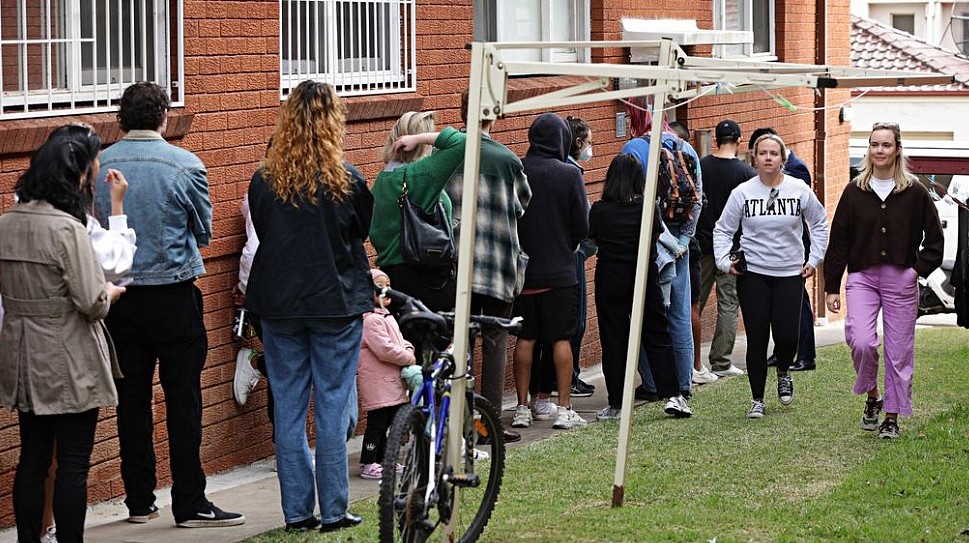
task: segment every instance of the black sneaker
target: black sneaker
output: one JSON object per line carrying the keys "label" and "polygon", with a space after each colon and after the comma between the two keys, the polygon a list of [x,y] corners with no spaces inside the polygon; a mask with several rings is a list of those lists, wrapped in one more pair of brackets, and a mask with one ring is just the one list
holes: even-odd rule
{"label": "black sneaker", "polygon": [[570,391],[571,397],[589,397],[593,395],[594,389],[590,389],[581,387],[577,384],[572,384]]}
{"label": "black sneaker", "polygon": [[314,530],[320,526],[321,522],[319,518],[320,517],[312,516],[296,523],[286,523],[285,532],[305,532]]}
{"label": "black sneaker", "polygon": [[193,515],[183,520],[177,521],[177,526],[188,528],[219,527],[225,527],[241,525],[245,523],[245,517],[241,514],[224,511],[217,507],[213,503],[209,503],[207,508],[197,512]]}
{"label": "black sneaker", "polygon": [[900,436],[899,428],[896,419],[892,418],[885,418],[881,425],[878,427],[879,438],[884,439],[894,439]]}
{"label": "black sneaker", "polygon": [[776,356],[772,354],[769,358],[768,358],[766,363],[768,367],[776,367],[777,365],[777,360]]}
{"label": "black sneaker", "polygon": [[130,523],[146,523],[150,520],[159,517],[159,510],[155,504],[152,504],[145,508],[141,508],[129,509],[129,516],[127,520]]}
{"label": "black sneaker", "polygon": [[577,390],[583,392],[587,392],[591,394],[595,391],[596,387],[593,385],[586,382],[579,378],[576,378],[572,388],[573,392]]}
{"label": "black sneaker", "polygon": [[868,431],[876,431],[879,427],[879,415],[883,406],[883,400],[871,398],[870,397],[866,399],[864,411],[861,420],[861,429]]}
{"label": "black sneaker", "polygon": [[656,392],[652,392],[648,391],[640,384],[634,391],[634,396],[636,400],[641,400],[652,403],[660,401],[661,399]]}
{"label": "black sneaker", "polygon": [[792,376],[789,374],[778,376],[777,386],[777,390],[779,402],[783,405],[790,405],[794,398],[794,388]]}

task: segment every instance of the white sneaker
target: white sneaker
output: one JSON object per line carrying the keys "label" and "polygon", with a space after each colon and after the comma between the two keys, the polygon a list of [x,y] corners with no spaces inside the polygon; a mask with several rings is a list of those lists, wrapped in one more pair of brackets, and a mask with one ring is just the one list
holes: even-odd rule
{"label": "white sneaker", "polygon": [[692,375],[692,383],[698,385],[711,383],[718,380],[718,376],[713,373],[705,366],[701,366],[702,369],[698,371],[694,369]]}
{"label": "white sneaker", "polygon": [[51,524],[41,536],[40,543],[57,543],[56,532],[56,527]]}
{"label": "white sneaker", "polygon": [[514,428],[527,428],[531,426],[532,422],[532,413],[529,407],[522,405],[518,405],[511,425]]}
{"label": "white sneaker", "polygon": [[602,421],[611,421],[620,420],[621,416],[621,409],[609,406],[608,406],[600,410],[597,414],[597,420]]}
{"label": "white sneaker", "polygon": [[572,409],[559,406],[557,416],[552,428],[557,429],[570,429],[576,427],[588,425],[588,422],[580,416]]}
{"label": "white sneaker", "polygon": [[246,403],[249,395],[255,388],[263,375],[257,369],[252,366],[251,361],[258,353],[252,349],[248,348],[241,348],[237,356],[233,386],[234,397],[240,407]]}
{"label": "white sneaker", "polygon": [[732,364],[726,369],[724,370],[713,370],[712,374],[713,373],[719,377],[732,377],[744,375],[744,371]]}
{"label": "white sneaker", "polygon": [[534,420],[544,421],[549,420],[556,416],[557,410],[557,405],[553,404],[549,399],[537,398],[532,400],[531,405],[531,409]]}
{"label": "white sneaker", "polygon": [[692,410],[688,407],[687,402],[681,394],[677,396],[668,399],[664,407],[664,412],[677,418],[687,418],[692,416]]}

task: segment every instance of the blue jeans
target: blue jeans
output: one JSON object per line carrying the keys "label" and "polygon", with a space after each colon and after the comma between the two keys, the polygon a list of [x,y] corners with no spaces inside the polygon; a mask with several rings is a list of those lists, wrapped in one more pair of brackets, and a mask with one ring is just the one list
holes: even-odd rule
{"label": "blue jeans", "polygon": [[[348,472],[346,439],[355,407],[349,408],[349,402],[355,399],[355,377],[363,327],[361,317],[309,319],[262,319],[267,369],[276,394],[275,417],[277,466],[283,512],[286,523],[300,522],[314,515],[315,505],[314,478],[319,501],[321,519],[325,524],[343,519],[348,507]],[[315,475],[305,428],[311,389],[313,393],[316,432]]]}
{"label": "blue jeans", "polygon": [[670,305],[667,310],[670,332],[672,339],[674,352],[676,377],[681,393],[689,395],[691,389],[694,354],[691,308],[691,288],[688,256],[684,256],[676,260],[676,275],[672,282]]}

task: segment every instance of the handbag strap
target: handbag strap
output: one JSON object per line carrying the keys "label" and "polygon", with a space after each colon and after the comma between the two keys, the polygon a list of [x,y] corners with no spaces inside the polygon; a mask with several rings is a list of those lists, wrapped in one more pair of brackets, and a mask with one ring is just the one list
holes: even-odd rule
{"label": "handbag strap", "polygon": [[404,166],[403,180],[402,183],[402,196],[405,197],[407,196],[407,192],[406,171],[406,166]]}

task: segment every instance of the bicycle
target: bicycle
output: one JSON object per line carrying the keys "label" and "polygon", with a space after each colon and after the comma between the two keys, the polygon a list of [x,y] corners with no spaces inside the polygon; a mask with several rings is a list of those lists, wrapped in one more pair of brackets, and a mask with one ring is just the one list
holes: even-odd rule
{"label": "bicycle", "polygon": [[[454,313],[434,313],[417,300],[392,289],[377,289],[380,295],[404,307],[400,325],[406,336],[417,339],[420,346],[423,383],[396,415],[389,431],[379,495],[380,539],[382,543],[421,543],[427,541],[440,524],[454,524],[456,541],[467,543],[476,541],[488,523],[497,500],[504,471],[505,445],[499,412],[489,401],[473,392],[474,379],[469,365],[465,375],[454,375],[455,366],[452,348],[440,349],[437,345],[453,336]],[[467,409],[463,414],[462,470],[447,464],[447,430],[450,415],[451,383],[456,379],[466,379]],[[521,318],[511,319],[472,315],[469,327],[471,345],[483,327],[498,327],[514,332],[520,330]],[[458,517],[453,517],[455,493],[459,496]]]}

